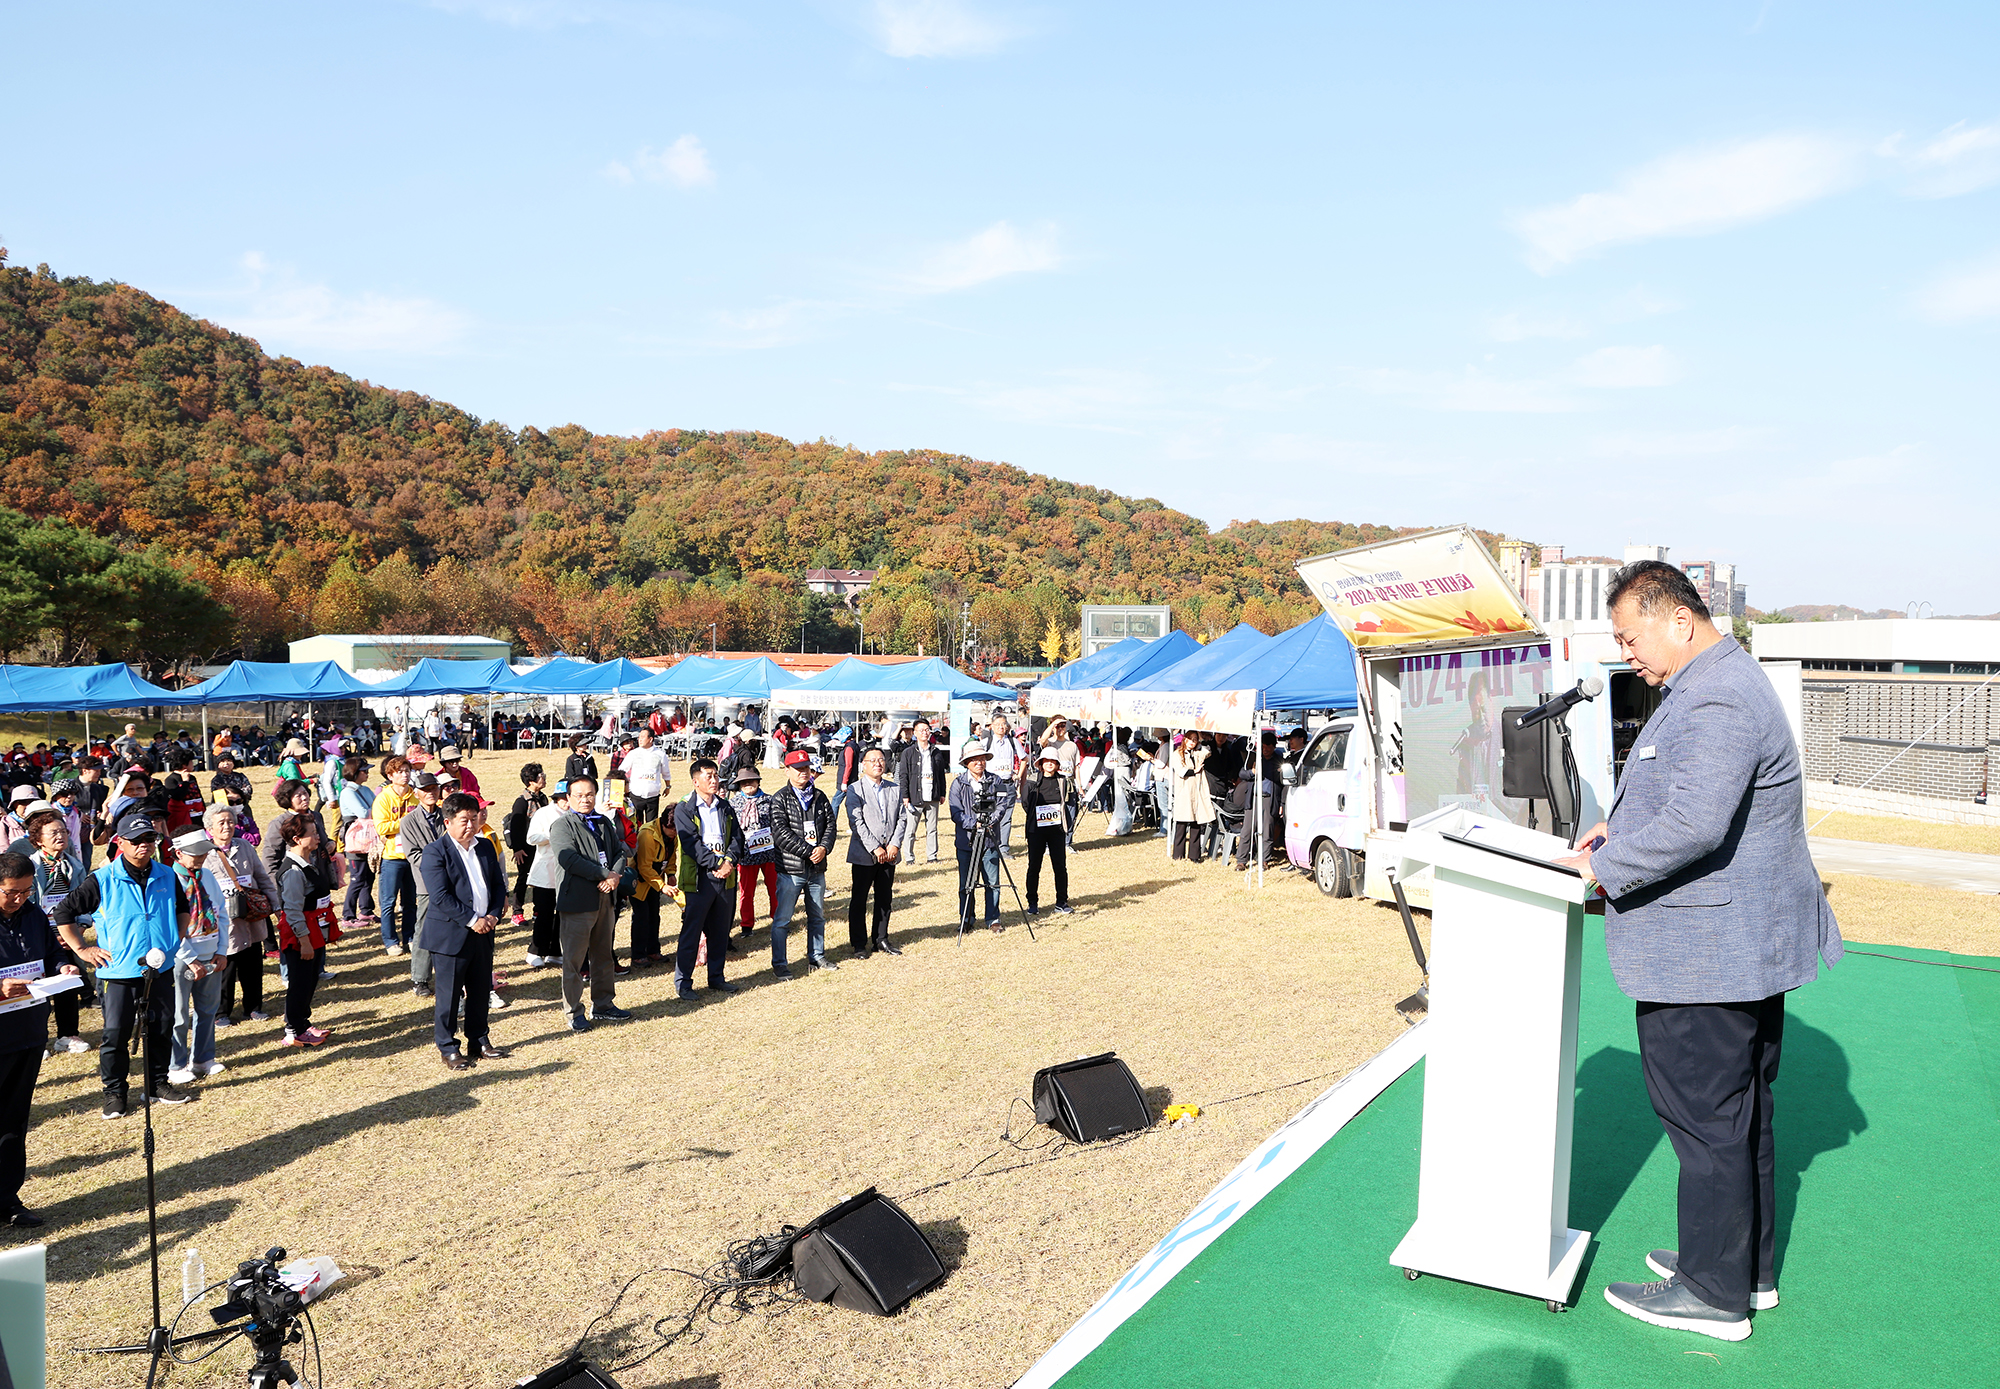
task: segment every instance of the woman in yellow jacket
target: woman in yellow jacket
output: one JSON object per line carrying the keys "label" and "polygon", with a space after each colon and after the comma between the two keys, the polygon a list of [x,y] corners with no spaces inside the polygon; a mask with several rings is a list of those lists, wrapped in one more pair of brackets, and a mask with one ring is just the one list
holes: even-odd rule
{"label": "woman in yellow jacket", "polygon": [[372,806],[372,819],[382,847],[378,887],[381,935],[386,954],[399,957],[407,952],[416,931],[416,867],[407,862],[398,835],[403,817],[418,806],[418,798],[409,785],[410,766],[403,756],[390,756],[380,766],[386,784]]}
{"label": "woman in yellow jacket", "polygon": [[636,883],[632,895],[630,958],[634,967],[664,963],[660,948],[660,921],[663,902],[678,899],[676,864],[677,846],[670,817],[656,817],[647,821],[638,828],[635,856]]}

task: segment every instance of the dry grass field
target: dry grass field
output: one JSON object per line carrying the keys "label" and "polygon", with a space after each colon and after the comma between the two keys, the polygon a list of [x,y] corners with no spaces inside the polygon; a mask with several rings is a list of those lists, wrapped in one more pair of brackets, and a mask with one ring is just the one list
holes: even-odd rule
{"label": "dry grass field", "polygon": [[1977,853],[2000,854],[2000,826],[1944,824],[1887,816],[1873,816],[1809,806],[1807,821],[1813,835],[1866,842]]}
{"label": "dry grass field", "polygon": [[[355,937],[337,948],[317,1014],[335,1038],[316,1052],[281,1051],[278,1023],[241,1024],[221,1034],[225,1073],[202,1083],[199,1103],[156,1113],[165,1295],[176,1302],[181,1250],[199,1246],[212,1274],[271,1245],[334,1256],[349,1276],[318,1308],[329,1386],[503,1386],[560,1358],[634,1273],[710,1266],[731,1240],[802,1221],[868,1184],[897,1197],[961,1177],[906,1202],[950,1269],[945,1282],[887,1321],[811,1305],[715,1325],[618,1377],[630,1389],[652,1386],[1005,1386],[1260,1139],[1404,1027],[1391,1006],[1418,982],[1394,910],[1322,897],[1302,876],[1272,874],[1258,893],[1225,867],[1172,864],[1156,837],[1104,841],[1094,816],[1072,861],[1074,915],[956,941],[951,867],[903,869],[893,932],[906,954],[848,962],[845,871],[836,867],[829,936],[840,970],[780,983],[771,974],[765,930],[729,971],[747,991],[679,1003],[664,972],[634,972],[618,988],[637,1020],[575,1036],[564,1029],[555,972],[524,968],[525,932],[509,927],[500,946],[513,1000],[493,1029],[514,1057],[449,1074],[430,1045],[430,1003],[409,993],[406,963]],[[141,1120],[101,1120],[93,1054],[47,1061],[31,1130],[26,1202],[49,1217],[51,1383],[82,1389],[142,1382],[142,1361],[74,1356],[68,1348],[137,1338],[148,1320]],[[1195,1124],[1034,1162],[999,1141],[1010,1105],[1041,1065],[1111,1048],[1127,1059],[1154,1101],[1203,1104]],[[2000,922],[1987,901],[1863,879],[1837,880],[1833,898],[1849,937],[2000,954]],[[641,1279],[589,1348],[612,1363],[645,1353],[658,1317],[678,1318],[698,1292],[689,1279],[659,1271]],[[250,1358],[241,1342],[169,1383],[238,1384]],[[475,756],[487,794],[511,799],[522,754]]]}

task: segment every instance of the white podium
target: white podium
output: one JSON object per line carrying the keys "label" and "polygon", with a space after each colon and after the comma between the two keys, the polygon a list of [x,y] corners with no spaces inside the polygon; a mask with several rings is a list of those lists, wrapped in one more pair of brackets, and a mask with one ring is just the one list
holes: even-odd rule
{"label": "white podium", "polygon": [[1581,932],[1587,886],[1581,877],[1543,864],[1574,852],[1564,841],[1461,806],[1451,806],[1409,823],[1403,842],[1398,881],[1426,867],[1435,869],[1418,1219],[1389,1258],[1413,1279],[1423,1272],[1540,1298],[1559,1311],[1571,1297],[1591,1233],[1568,1228]]}

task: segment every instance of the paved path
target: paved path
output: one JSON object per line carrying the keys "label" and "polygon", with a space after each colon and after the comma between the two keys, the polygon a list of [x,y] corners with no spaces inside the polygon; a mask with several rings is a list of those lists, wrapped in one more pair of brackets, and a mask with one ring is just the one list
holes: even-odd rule
{"label": "paved path", "polygon": [[2000,855],[1899,846],[1810,836],[1809,845],[1814,861],[1821,870],[1908,881],[1970,892],[2000,894]]}

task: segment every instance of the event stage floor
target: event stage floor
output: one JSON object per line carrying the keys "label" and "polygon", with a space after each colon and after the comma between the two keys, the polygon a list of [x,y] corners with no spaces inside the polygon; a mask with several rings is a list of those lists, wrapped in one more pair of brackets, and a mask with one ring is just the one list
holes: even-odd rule
{"label": "event stage floor", "polygon": [[1755,1334],[1737,1345],[1648,1327],[1611,1310],[1601,1293],[1609,1281],[1646,1281],[1646,1250],[1674,1244],[1675,1160],[1644,1095],[1631,1006],[1611,981],[1600,924],[1586,937],[1571,1225],[1596,1232],[1574,1308],[1552,1315],[1541,1302],[1430,1277],[1410,1283],[1387,1257],[1415,1216],[1422,1064],[1402,1076],[1059,1380],[1061,1389],[1342,1385],[1477,1389],[1741,1383],[1772,1386],[1929,1386],[1994,1383],[2000,1364],[2000,1314],[1994,1310],[2000,1246],[2000,960],[1860,945],[1900,960],[1855,954],[1791,998],[1777,1099],[1780,1308],[1755,1315]]}

